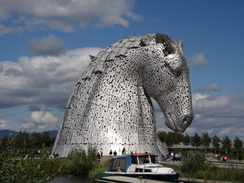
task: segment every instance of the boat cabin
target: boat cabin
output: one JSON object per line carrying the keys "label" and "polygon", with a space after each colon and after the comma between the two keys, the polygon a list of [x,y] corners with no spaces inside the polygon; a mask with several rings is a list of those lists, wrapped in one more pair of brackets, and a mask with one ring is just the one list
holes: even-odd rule
{"label": "boat cabin", "polygon": [[[132,165],[136,165],[151,164],[157,164],[159,163],[158,156],[159,155],[147,153],[143,153],[141,154],[131,154],[119,156],[112,157],[110,160],[110,164],[108,170],[110,172],[127,172],[128,168]],[[143,172],[152,171],[149,169],[143,169],[138,166],[135,170],[136,172],[140,172],[145,171]]]}

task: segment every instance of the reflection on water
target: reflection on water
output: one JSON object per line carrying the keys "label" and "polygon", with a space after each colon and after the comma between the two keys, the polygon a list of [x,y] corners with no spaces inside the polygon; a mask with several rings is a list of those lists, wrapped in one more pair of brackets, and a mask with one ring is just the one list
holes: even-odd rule
{"label": "reflection on water", "polygon": [[82,178],[74,176],[57,176],[59,177],[55,177],[55,179],[49,183],[95,183],[95,181],[86,179],[87,178]]}

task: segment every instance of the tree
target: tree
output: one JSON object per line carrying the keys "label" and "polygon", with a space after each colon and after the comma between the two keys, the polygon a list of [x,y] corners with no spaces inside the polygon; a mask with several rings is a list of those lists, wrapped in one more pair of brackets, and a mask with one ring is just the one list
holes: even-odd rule
{"label": "tree", "polygon": [[7,148],[6,147],[6,145],[9,139],[10,138],[6,135],[4,135],[2,139],[1,149]]}
{"label": "tree", "polygon": [[41,134],[36,132],[33,132],[30,138],[31,139],[31,143],[33,147],[31,148],[38,148],[42,147],[42,141]]}
{"label": "tree", "polygon": [[6,145],[5,149],[1,150],[0,153],[0,182],[10,182],[14,183],[16,182],[21,183],[32,182],[30,183],[39,182],[46,183],[50,181],[55,178],[54,177],[56,172],[53,171],[54,167],[54,163],[48,159],[47,160],[47,156],[44,156],[38,160],[34,159],[26,159],[19,157],[18,151],[15,147],[15,142],[16,138],[12,137],[11,137],[6,144]]}
{"label": "tree", "polygon": [[159,139],[163,142],[165,142],[165,144],[169,147],[171,147],[174,143],[174,133],[173,132],[169,132],[169,133],[161,131],[161,132],[158,133],[158,135]]}
{"label": "tree", "polygon": [[205,148],[205,153],[207,151],[207,147],[208,149],[211,143],[211,139],[208,134],[208,132],[206,132],[202,134],[202,136],[201,143],[204,148]]}
{"label": "tree", "polygon": [[52,139],[49,132],[45,131],[42,135],[42,141],[44,145],[44,146],[48,147],[52,146]]}
{"label": "tree", "polygon": [[20,149],[24,149],[25,152],[26,148],[30,147],[30,143],[29,134],[24,131],[25,132],[20,131],[19,133],[14,136],[15,140],[15,147]]}
{"label": "tree", "polygon": [[191,143],[191,145],[195,147],[199,147],[201,144],[201,138],[196,132]]}
{"label": "tree", "polygon": [[176,133],[170,132],[173,133],[175,137],[174,140],[174,144],[178,144],[183,141],[184,136],[182,136],[184,135],[180,133]]}
{"label": "tree", "polygon": [[240,149],[241,150],[243,146],[243,142],[237,137],[234,139],[234,144],[233,145],[236,150],[237,150],[237,155]]}
{"label": "tree", "polygon": [[190,143],[190,137],[187,133],[183,138],[183,140],[182,141],[184,145],[189,145]]}
{"label": "tree", "polygon": [[213,147],[215,148],[215,155],[217,151],[220,147],[220,139],[215,135],[212,140]]}
{"label": "tree", "polygon": [[221,141],[222,145],[222,147],[226,152],[227,155],[230,149],[232,144],[231,143],[231,139],[230,141],[229,137],[225,136],[225,138]]}

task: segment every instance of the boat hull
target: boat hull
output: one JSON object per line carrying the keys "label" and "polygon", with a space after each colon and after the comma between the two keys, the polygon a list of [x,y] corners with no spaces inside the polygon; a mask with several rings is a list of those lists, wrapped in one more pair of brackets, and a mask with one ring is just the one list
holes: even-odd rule
{"label": "boat hull", "polygon": [[139,173],[132,173],[134,174],[126,173],[121,174],[115,173],[97,173],[95,179],[95,181],[100,183],[105,182],[117,182],[126,183],[130,182],[131,183],[143,182],[144,179],[146,181],[150,180],[150,183],[158,183],[163,181],[168,182],[177,182],[177,181],[179,177],[179,173],[173,174],[161,174]]}

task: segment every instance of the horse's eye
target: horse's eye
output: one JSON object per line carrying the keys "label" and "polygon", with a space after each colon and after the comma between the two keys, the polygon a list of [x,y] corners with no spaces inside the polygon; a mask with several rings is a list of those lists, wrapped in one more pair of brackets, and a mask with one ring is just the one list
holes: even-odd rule
{"label": "horse's eye", "polygon": [[169,54],[169,53],[167,49],[165,49],[167,48],[163,49],[164,56],[170,55]]}
{"label": "horse's eye", "polygon": [[177,70],[171,70],[171,71],[173,74],[174,75],[177,77],[181,75],[182,71],[181,69]]}

